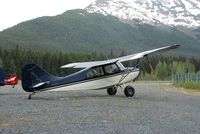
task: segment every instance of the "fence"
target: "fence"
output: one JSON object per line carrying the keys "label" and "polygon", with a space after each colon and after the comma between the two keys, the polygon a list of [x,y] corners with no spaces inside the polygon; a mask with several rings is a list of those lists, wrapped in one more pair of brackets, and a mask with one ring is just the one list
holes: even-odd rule
{"label": "fence", "polygon": [[200,74],[188,73],[184,74],[173,74],[171,78],[172,83],[180,83],[191,82],[195,83],[200,82]]}

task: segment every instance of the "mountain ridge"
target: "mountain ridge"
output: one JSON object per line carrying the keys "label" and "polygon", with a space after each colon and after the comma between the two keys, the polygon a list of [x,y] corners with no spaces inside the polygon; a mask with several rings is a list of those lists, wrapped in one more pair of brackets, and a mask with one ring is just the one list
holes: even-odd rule
{"label": "mountain ridge", "polygon": [[84,9],[89,12],[93,12],[100,13],[104,15],[112,15],[118,17],[119,19],[133,22],[141,24],[141,23],[146,24],[154,25],[161,24],[161,23],[166,25],[173,26],[184,26],[190,28],[196,28],[200,26],[200,1],[196,0],[141,0],[96,0],[96,1],[92,3],[87,7]]}
{"label": "mountain ridge", "polygon": [[119,55],[121,53],[135,53],[168,45],[174,44],[178,44],[182,45],[180,48],[172,52],[173,54],[178,55],[186,55],[193,56],[199,53],[199,48],[198,41],[183,33],[178,30],[174,27],[170,27],[165,25],[155,26],[144,24],[139,24],[132,26],[128,24],[121,22],[118,18],[109,15],[105,16],[101,14],[95,13],[89,13],[84,10],[70,10],[60,15],[52,17],[42,17],[22,23],[18,25],[3,31],[4,32],[0,32],[0,48],[12,48],[17,46],[29,49],[44,51],[61,51],[65,52],[88,53],[94,52],[101,53],[110,53],[112,52]]}

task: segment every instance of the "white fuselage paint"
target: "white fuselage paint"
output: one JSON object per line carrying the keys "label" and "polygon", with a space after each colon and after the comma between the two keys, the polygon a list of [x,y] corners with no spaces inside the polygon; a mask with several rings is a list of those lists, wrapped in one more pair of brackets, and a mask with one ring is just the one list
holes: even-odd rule
{"label": "white fuselage paint", "polygon": [[[63,91],[80,90],[90,90],[101,89],[114,86],[118,84],[120,84],[120,85],[126,83],[130,82],[137,78],[139,74],[139,70],[135,71],[129,73],[121,74],[105,77],[99,78],[100,79],[95,79],[87,81],[76,83],[69,85],[65,85],[61,87],[54,87],[53,89],[49,89],[49,91]],[[126,76],[123,80],[119,83],[120,79],[124,76]]]}

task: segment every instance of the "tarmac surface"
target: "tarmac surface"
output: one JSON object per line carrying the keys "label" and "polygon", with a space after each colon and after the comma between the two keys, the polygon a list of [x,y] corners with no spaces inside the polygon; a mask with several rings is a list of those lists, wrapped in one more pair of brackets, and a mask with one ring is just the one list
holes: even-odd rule
{"label": "tarmac surface", "polygon": [[136,82],[138,83],[132,84],[136,90],[136,93],[134,97],[130,98],[125,97],[123,90],[119,89],[116,96],[108,96],[106,90],[100,90],[96,91],[92,90],[82,91],[54,92],[43,92],[32,97],[32,101],[27,99],[29,94],[23,91],[20,86],[13,88],[9,86],[4,87],[0,87],[0,134],[69,134],[134,134],[200,134],[200,97],[197,92],[190,93],[182,89],[173,88],[169,83],[163,82]]}

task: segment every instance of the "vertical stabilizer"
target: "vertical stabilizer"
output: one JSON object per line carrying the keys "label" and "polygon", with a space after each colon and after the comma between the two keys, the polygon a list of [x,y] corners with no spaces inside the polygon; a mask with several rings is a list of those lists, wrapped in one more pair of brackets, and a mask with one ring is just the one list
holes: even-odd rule
{"label": "vertical stabilizer", "polygon": [[5,85],[4,78],[4,72],[3,68],[0,67],[0,86],[1,86]]}
{"label": "vertical stabilizer", "polygon": [[54,80],[58,78],[49,74],[44,70],[37,65],[35,64],[27,64],[23,66],[22,71],[22,76],[21,80],[23,89],[28,92],[32,92],[40,90],[41,88],[45,88],[48,84],[49,82]]}

